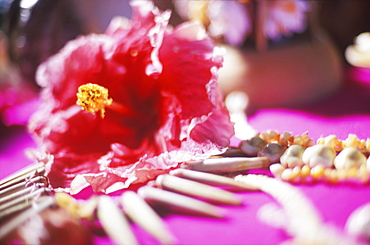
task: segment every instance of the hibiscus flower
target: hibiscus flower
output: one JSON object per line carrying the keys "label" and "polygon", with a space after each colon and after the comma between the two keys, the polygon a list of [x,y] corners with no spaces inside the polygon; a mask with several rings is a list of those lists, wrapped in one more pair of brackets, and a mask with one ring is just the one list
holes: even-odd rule
{"label": "hibiscus flower", "polygon": [[[70,41],[60,52],[41,64],[37,72],[37,81],[43,88],[41,95],[43,104],[30,121],[29,129],[40,142],[40,150],[51,155],[53,159],[47,165],[47,175],[52,186],[74,194],[91,185],[94,191],[108,193],[128,187],[134,183],[143,183],[178,166],[183,161],[207,158],[211,155],[220,153],[225,150],[233,133],[233,126],[230,122],[228,112],[224,107],[217,83],[217,70],[222,66],[222,57],[199,24],[192,22],[184,23],[175,28],[168,27],[170,11],[160,12],[151,2],[135,1],[131,3],[133,11],[132,19],[114,18],[104,34],[92,34]],[[99,104],[95,109],[88,108],[90,99]],[[78,106],[76,94],[79,90]]]}

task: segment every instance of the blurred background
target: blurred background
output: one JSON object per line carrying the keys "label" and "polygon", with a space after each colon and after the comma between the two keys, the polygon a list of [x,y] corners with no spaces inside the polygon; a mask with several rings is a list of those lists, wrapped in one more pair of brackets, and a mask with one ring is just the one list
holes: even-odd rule
{"label": "blurred background", "polygon": [[[128,0],[4,0],[0,0],[0,139],[3,143],[13,131],[25,126],[29,117],[36,108],[39,88],[35,81],[35,73],[38,65],[62,48],[68,40],[74,39],[79,35],[91,33],[103,33],[112,17],[119,15],[130,18],[131,12]],[[243,12],[248,13],[252,22],[252,38],[243,36],[238,43],[230,43],[225,36],[214,36],[215,42],[221,45],[226,45],[242,57],[247,57],[253,47],[257,49],[261,38],[253,21],[257,19],[256,23],[266,22],[269,16],[264,14],[262,19],[258,12],[267,8],[262,7],[275,2],[292,2],[296,4],[306,4],[310,8],[304,10],[308,17],[308,27],[302,32],[292,35],[284,35],[277,40],[281,43],[294,46],[295,41],[289,42],[293,40],[310,39],[314,30],[313,26],[318,26],[326,32],[337,55],[338,62],[345,67],[349,65],[344,56],[346,48],[354,42],[354,38],[361,33],[370,31],[370,0],[325,0],[315,1],[283,0],[279,1],[259,0],[237,0],[224,2],[234,2],[241,6],[242,10],[240,16],[244,16]],[[210,27],[212,16],[207,15],[207,9],[211,6],[210,2],[223,2],[218,0],[203,1],[207,4],[199,5],[201,1],[173,0],[154,0],[155,5],[162,10],[171,9],[173,14],[169,23],[175,26],[186,20],[198,18],[206,27]],[[267,41],[262,48],[262,52],[257,52],[256,56],[273,52],[275,46],[280,46],[271,41]],[[289,104],[262,103],[256,100],[256,106],[289,106]],[[190,7],[194,2],[198,2],[199,8],[189,12]],[[237,27],[247,25],[242,20],[235,20]],[[312,96],[303,102],[313,102],[318,97]],[[333,92],[341,84],[335,82],[335,88],[331,87],[329,92]],[[181,10],[185,5],[189,11],[185,15]],[[259,96],[258,92],[251,91],[251,99],[255,93]],[[240,76],[242,81],[247,80],[242,76],[248,76],[244,74]],[[236,87],[243,89],[248,93],[248,88]],[[233,11],[224,16],[232,16]],[[271,86],[270,90],[279,89]],[[267,38],[262,35],[262,40]],[[217,24],[213,31],[217,30]],[[335,79],[341,79],[333,75]]]}

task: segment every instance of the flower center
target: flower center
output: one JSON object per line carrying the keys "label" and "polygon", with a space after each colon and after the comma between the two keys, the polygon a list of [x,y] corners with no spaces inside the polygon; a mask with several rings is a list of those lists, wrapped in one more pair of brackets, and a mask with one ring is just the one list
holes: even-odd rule
{"label": "flower center", "polygon": [[76,104],[81,106],[83,111],[84,110],[94,114],[99,111],[101,118],[105,118],[105,110],[108,109],[128,118],[133,119],[143,119],[143,115],[141,114],[133,108],[115,101],[111,98],[109,98],[108,89],[102,86],[96,84],[90,83],[82,85],[78,88],[77,99]]}
{"label": "flower center", "polygon": [[88,83],[87,84],[81,85],[78,89],[77,97],[77,101],[76,104],[81,106],[83,110],[90,112],[90,113],[94,114],[99,111],[100,111],[101,118],[104,118],[105,114],[105,107],[108,106],[112,105],[113,100],[108,96],[108,89],[102,86],[96,84]]}

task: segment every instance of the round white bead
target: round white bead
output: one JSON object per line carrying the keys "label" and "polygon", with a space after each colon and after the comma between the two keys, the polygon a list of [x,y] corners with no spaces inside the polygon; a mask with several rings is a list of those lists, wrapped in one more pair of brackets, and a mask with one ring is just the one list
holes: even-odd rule
{"label": "round white bead", "polygon": [[348,170],[352,168],[356,168],[357,170],[361,166],[366,164],[366,157],[356,148],[352,147],[348,147],[343,149],[334,160],[334,165],[337,169],[341,169]]}
{"label": "round white bead", "polygon": [[336,155],[335,151],[331,148],[324,145],[315,145],[307,148],[303,154],[302,157],[303,162],[308,165],[312,168],[319,165],[325,168],[328,168],[333,166],[333,162]]}
{"label": "round white bead", "polygon": [[280,160],[281,164],[285,167],[293,168],[297,166],[298,166],[302,167],[304,164],[302,160],[302,156],[304,152],[304,148],[302,146],[298,145],[292,145],[287,149],[281,157]]}

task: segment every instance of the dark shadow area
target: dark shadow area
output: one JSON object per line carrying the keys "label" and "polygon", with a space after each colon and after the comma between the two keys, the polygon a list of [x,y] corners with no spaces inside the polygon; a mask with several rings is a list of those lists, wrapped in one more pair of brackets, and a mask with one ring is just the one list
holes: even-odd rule
{"label": "dark shadow area", "polygon": [[296,109],[313,114],[317,114],[322,115],[329,117],[358,114],[370,114],[370,84],[362,81],[357,80],[351,77],[351,69],[346,69],[347,77],[345,77],[342,87],[334,94],[327,98],[309,105],[304,106]]}
{"label": "dark shadow area", "polygon": [[[370,82],[361,81],[353,76],[355,72],[355,68],[351,67],[346,67],[344,70],[344,80],[341,87],[337,91],[330,95],[329,95],[322,99],[308,104],[302,105],[275,108],[275,107],[268,108],[270,109],[289,109],[327,117],[335,117],[347,115],[364,114],[370,114]],[[247,112],[247,116],[252,116],[259,110],[267,109],[267,108],[249,108]],[[369,76],[370,72],[368,72]]]}
{"label": "dark shadow area", "polygon": [[14,125],[12,126],[6,126],[0,121],[0,154],[3,153],[5,153],[5,149],[7,149],[7,145],[9,144],[10,139],[14,138],[20,135],[28,133],[27,132],[27,130],[25,126]]}

